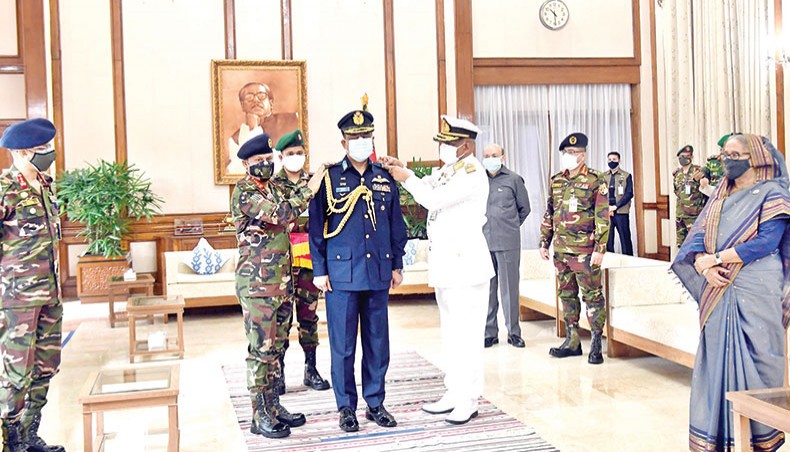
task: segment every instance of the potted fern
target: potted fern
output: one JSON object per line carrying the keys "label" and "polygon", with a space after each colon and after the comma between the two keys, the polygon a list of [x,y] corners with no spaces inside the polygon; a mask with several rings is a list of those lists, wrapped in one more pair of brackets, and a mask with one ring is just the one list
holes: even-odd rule
{"label": "potted fern", "polygon": [[143,218],[150,221],[152,216],[160,212],[162,200],[152,192],[150,182],[139,168],[131,165],[100,160],[96,165],[65,171],[57,178],[57,194],[62,203],[62,213],[71,221],[80,223],[83,227],[76,235],[87,240],[88,248],[80,257],[77,267],[77,291],[80,298],[89,300],[107,295],[107,279],[111,276],[120,276],[129,266],[128,252],[123,248],[123,239],[128,233],[132,219],[139,220]]}

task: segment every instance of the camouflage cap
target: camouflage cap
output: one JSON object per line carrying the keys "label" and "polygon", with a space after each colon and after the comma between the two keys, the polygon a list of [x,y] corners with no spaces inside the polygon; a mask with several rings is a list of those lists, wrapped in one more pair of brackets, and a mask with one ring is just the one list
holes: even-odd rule
{"label": "camouflage cap", "polygon": [[275,147],[275,150],[282,151],[290,147],[304,146],[304,142],[302,132],[298,129],[293,131],[282,136],[278,141]]}

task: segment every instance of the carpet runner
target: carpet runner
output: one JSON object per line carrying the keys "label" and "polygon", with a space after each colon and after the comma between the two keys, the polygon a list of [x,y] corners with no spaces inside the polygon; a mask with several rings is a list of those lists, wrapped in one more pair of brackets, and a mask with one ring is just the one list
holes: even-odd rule
{"label": "carpet runner", "polygon": [[[504,451],[554,451],[558,450],[540,438],[534,430],[501,411],[489,401],[481,399],[479,405],[479,416],[465,425],[453,426],[444,421],[445,415],[431,415],[420,410],[423,404],[437,400],[444,392],[443,373],[415,352],[392,354],[387,376],[385,405],[398,421],[396,428],[383,428],[364,418],[365,404],[359,387],[360,400],[357,414],[361,429],[354,433],[345,433],[339,429],[337,411],[332,390],[315,391],[302,386],[288,385],[288,392],[280,400],[292,412],[303,412],[307,418],[306,425],[292,429],[291,435],[284,439],[268,439],[249,432],[252,412],[245,381],[246,368],[243,364],[222,366],[233,406],[250,452],[297,452],[362,450],[367,451]],[[329,370],[329,362],[324,362],[318,368]]]}

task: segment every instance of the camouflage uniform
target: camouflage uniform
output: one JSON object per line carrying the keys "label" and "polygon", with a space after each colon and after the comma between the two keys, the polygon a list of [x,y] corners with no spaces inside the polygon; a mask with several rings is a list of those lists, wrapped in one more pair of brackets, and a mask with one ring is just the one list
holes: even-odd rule
{"label": "camouflage uniform", "polygon": [[0,211],[2,218],[0,268],[0,351],[2,358],[3,371],[0,377],[0,418],[15,421],[21,417],[23,429],[27,429],[32,419],[39,415],[45,404],[51,378],[58,372],[61,355],[62,316],[61,291],[58,269],[58,241],[60,237],[60,220],[51,177],[40,175],[41,192],[34,190],[16,168],[12,167],[0,174]]}
{"label": "camouflage uniform", "polygon": [[716,157],[711,157],[707,159],[706,167],[702,171],[704,177],[708,179],[711,186],[717,186],[719,182],[724,175],[723,166],[720,159]]}
{"label": "camouflage uniform", "polygon": [[[317,308],[319,292],[318,288],[313,285],[313,269],[298,267],[292,267],[292,273],[294,284],[294,296],[288,299],[287,303],[296,308],[296,316],[299,326],[299,341],[303,350],[313,350],[319,345],[318,332],[318,317],[316,312]],[[285,170],[281,169],[272,179],[284,193],[285,198],[292,197],[301,184],[291,182],[286,175]],[[307,232],[307,224],[295,219],[291,230],[295,232]],[[292,314],[285,325],[286,335],[284,349],[287,350],[289,343],[288,336],[294,319]]]}
{"label": "camouflage uniform", "polygon": [[694,170],[700,170],[700,166],[692,164],[685,173],[682,168],[678,168],[673,173],[674,192],[677,197],[676,210],[676,219],[677,241],[678,246],[682,245],[691,227],[704,206],[706,198],[703,193],[699,191],[700,185],[699,181],[693,179]]}
{"label": "camouflage uniform", "polygon": [[312,195],[306,186],[295,189],[293,198],[288,198],[272,183],[269,190],[264,189],[262,184],[248,175],[238,182],[233,192],[231,203],[231,210],[235,220],[240,257],[236,269],[236,292],[243,310],[245,330],[249,342],[247,364],[248,369],[247,384],[251,392],[261,391],[274,383],[281,373],[278,358],[282,352],[287,333],[286,326],[291,315],[290,303],[285,302],[293,293],[289,234],[289,224],[305,210]]}
{"label": "camouflage uniform", "polygon": [[[601,270],[599,266],[591,266],[590,261],[592,252],[605,253],[609,233],[608,204],[608,188],[603,175],[582,164],[580,172],[573,178],[567,170],[554,175],[551,179],[551,192],[547,202],[547,207],[541,226],[541,247],[547,249],[554,238],[554,263],[558,273],[558,295],[562,302],[565,321],[570,326],[578,326],[581,307],[578,294],[580,288],[587,307],[587,315],[592,331],[602,331],[606,320],[605,301],[602,293]],[[577,211],[572,211],[575,202]]]}

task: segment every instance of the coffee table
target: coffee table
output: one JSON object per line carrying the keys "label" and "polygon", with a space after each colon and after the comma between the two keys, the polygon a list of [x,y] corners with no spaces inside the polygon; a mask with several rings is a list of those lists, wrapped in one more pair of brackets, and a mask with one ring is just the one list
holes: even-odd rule
{"label": "coffee table", "polygon": [[[148,356],[164,354],[177,354],[179,358],[183,358],[184,354],[183,325],[184,300],[182,295],[170,295],[172,296],[130,297],[127,306],[127,312],[129,328],[129,347],[130,363],[135,363],[135,356]],[[169,314],[175,314],[177,318],[177,338],[168,338],[163,350],[149,350],[147,341],[137,340],[136,335],[136,320],[140,318],[152,318],[156,315],[164,315],[166,320]]]}
{"label": "coffee table", "polygon": [[116,301],[121,301],[121,296],[125,301],[133,293],[137,291],[142,291],[145,296],[153,296],[153,289],[155,281],[154,277],[149,274],[138,274],[136,280],[130,281],[123,280],[122,277],[112,276],[108,278],[108,288],[109,294],[108,298],[109,308],[109,319],[111,328],[114,328],[116,322],[126,319],[125,311],[115,312],[114,305]]}
{"label": "coffee table", "polygon": [[[84,452],[102,451],[105,442],[114,434],[104,432],[104,412],[109,411],[164,406],[168,407],[168,452],[178,452],[180,435],[178,421],[179,369],[178,365],[155,367],[144,367],[129,369],[108,370],[92,373],[81,391],[79,400],[82,405]],[[95,413],[96,419],[96,433],[93,432],[93,419]]]}
{"label": "coffee table", "polygon": [[790,387],[756,390],[727,392],[726,397],[732,404],[734,431],[735,451],[751,451],[751,442],[750,419],[785,432],[790,431]]}

